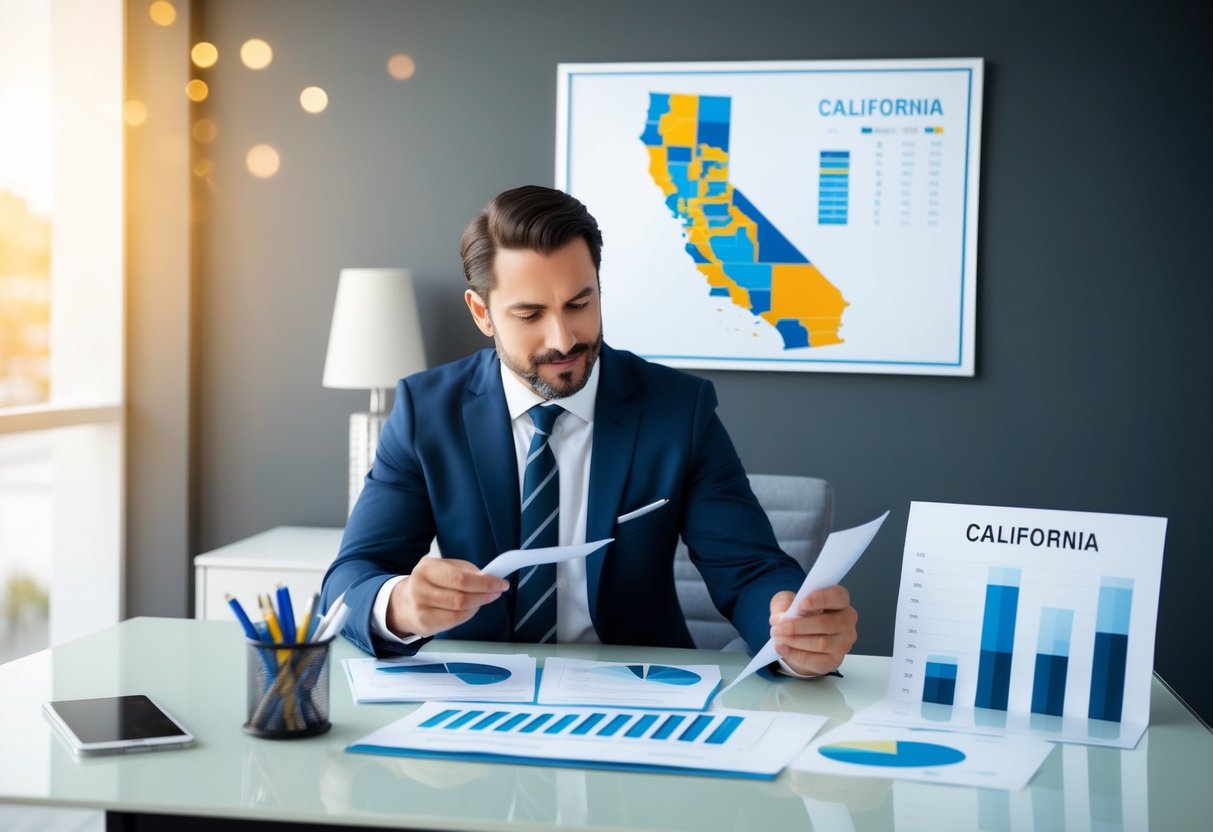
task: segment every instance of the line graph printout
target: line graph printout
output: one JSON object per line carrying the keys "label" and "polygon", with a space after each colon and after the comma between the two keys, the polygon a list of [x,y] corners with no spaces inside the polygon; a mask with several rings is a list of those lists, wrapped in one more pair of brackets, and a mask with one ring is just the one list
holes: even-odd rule
{"label": "line graph printout", "polygon": [[607,239],[601,270],[604,327],[612,343],[673,367],[974,375],[976,228],[983,65],[980,59],[951,60],[642,64],[562,64],[558,69],[556,184],[587,204]]}
{"label": "line graph printout", "polygon": [[893,666],[885,699],[855,719],[970,731],[1032,734],[1048,740],[1132,748],[1147,725],[1153,653],[1166,519],[1153,517],[914,502],[907,529],[894,639]]}

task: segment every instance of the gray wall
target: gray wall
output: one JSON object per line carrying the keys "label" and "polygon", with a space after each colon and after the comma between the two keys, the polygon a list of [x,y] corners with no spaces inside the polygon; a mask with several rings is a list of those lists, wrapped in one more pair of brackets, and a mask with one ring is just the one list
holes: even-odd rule
{"label": "gray wall", "polygon": [[[222,50],[204,113],[218,122],[218,140],[194,151],[215,161],[211,180],[203,185],[197,285],[197,549],[202,551],[280,524],[341,525],[344,519],[346,419],[365,397],[319,386],[337,273],[343,266],[404,265],[415,270],[426,310],[425,339],[433,363],[461,356],[481,344],[462,306],[457,244],[460,229],[491,195],[512,185],[553,182],[555,65],[563,61],[984,57],[987,61],[978,279],[978,375],[973,379],[811,374],[705,373],[717,385],[723,417],[751,471],[824,475],[838,489],[837,523],[851,525],[892,507],[894,515],[848,581],[861,616],[859,651],[889,654],[902,542],[910,499],[937,500],[1160,515],[1170,517],[1155,666],[1207,719],[1213,712],[1207,676],[1211,454],[1210,131],[1210,16],[1208,3],[1040,2],[991,3],[876,0],[846,2],[326,2],[196,2],[196,32]],[[271,181],[255,181],[244,172],[243,154],[258,141],[278,146],[284,165]],[[275,62],[260,74],[241,69],[235,56],[240,41],[264,37],[275,47]],[[299,89],[312,83],[326,87],[332,103],[321,117],[306,116],[296,104]],[[383,60],[397,50],[414,56],[418,74],[404,85],[387,78]]]}

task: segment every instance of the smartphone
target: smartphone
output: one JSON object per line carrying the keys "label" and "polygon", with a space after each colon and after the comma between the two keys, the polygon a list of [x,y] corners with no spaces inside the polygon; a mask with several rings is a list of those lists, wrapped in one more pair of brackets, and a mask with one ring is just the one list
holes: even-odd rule
{"label": "smartphone", "polygon": [[53,701],[42,704],[44,713],[71,747],[74,753],[85,756],[181,748],[194,742],[194,736],[173,717],[148,696],[139,695]]}

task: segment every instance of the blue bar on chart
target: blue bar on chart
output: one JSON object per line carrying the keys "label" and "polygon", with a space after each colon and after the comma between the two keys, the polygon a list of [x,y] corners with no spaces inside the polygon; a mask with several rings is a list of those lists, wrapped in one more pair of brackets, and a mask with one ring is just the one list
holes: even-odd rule
{"label": "blue bar on chart", "polygon": [[944,705],[953,705],[954,701],[958,664],[956,659],[950,656],[928,655],[926,662],[924,686],[922,698],[923,702]]}
{"label": "blue bar on chart", "polygon": [[552,717],[552,714],[544,713],[536,716],[526,725],[521,728],[520,733],[531,733],[535,731],[545,723]]}
{"label": "blue bar on chart", "polygon": [[1021,569],[991,566],[989,572],[980,644],[980,654],[975,706],[1006,711],[1008,703],[1015,627],[1021,576]]}
{"label": "blue bar on chart", "polygon": [[510,731],[528,718],[530,714],[523,713],[516,714],[498,725],[494,730],[503,732]]}
{"label": "blue bar on chart", "polygon": [[821,150],[820,155],[818,207],[818,225],[847,225],[848,217],[850,151],[840,150]]}
{"label": "blue bar on chart", "polygon": [[1031,704],[1031,713],[1056,716],[1063,716],[1065,692],[1074,612],[1069,609],[1045,607],[1041,609]]}
{"label": "blue bar on chart", "polygon": [[1089,718],[1120,722],[1122,713],[1127,659],[1127,650],[1133,582],[1130,578],[1101,577],[1096,621],[1096,630],[1088,714]]}

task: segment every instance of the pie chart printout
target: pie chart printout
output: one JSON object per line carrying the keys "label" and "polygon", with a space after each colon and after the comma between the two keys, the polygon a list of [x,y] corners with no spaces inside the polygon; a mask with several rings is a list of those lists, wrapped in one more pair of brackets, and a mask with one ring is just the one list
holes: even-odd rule
{"label": "pie chart printout", "polygon": [[687,686],[696,684],[701,681],[701,676],[695,672],[681,668],[654,664],[648,665],[634,664],[594,668],[593,672],[606,676],[626,679],[632,681],[639,680],[652,683],[681,686]]}
{"label": "pie chart printout", "polygon": [[411,664],[384,666],[377,668],[380,672],[391,673],[448,674],[469,685],[488,685],[502,682],[511,677],[511,672],[507,669],[499,666],[472,662],[446,662],[448,663]]}
{"label": "pie chart printout", "polygon": [[866,766],[895,767],[934,767],[956,764],[966,759],[966,755],[958,749],[938,744],[907,741],[866,740],[834,743],[821,746],[817,751],[823,756],[834,761]]}

